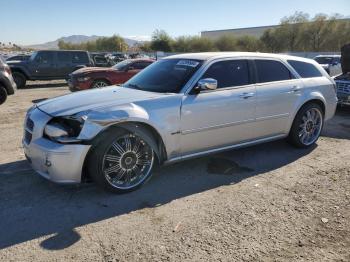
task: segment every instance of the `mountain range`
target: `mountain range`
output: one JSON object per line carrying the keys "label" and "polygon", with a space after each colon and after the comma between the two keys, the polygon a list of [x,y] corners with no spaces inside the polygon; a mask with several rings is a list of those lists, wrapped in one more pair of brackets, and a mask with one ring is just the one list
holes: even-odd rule
{"label": "mountain range", "polygon": [[[72,36],[62,37],[54,41],[52,41],[40,44],[31,45],[23,46],[27,48],[38,49],[58,49],[58,42],[62,40],[63,41],[65,42],[77,44],[90,41],[93,41],[99,38],[103,37],[104,36],[91,35],[93,36],[79,35],[70,35]],[[138,43],[142,42],[144,42],[136,37],[131,38],[124,38],[125,42],[129,45],[127,46],[133,46]]]}

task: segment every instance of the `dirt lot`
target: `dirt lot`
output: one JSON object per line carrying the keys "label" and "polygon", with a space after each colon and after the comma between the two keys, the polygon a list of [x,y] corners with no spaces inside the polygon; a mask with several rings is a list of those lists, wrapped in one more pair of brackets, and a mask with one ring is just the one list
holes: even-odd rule
{"label": "dirt lot", "polygon": [[24,159],[21,147],[22,123],[26,111],[33,101],[68,93],[63,81],[48,84],[31,84],[28,89],[19,91],[0,107],[0,261],[61,261],[65,260],[110,261],[217,261],[350,261],[350,109],[338,110],[335,118],[327,124],[317,146],[307,150],[298,150],[281,141],[233,151],[176,164],[160,169],[141,190],[126,195],[114,195],[101,191],[92,184],[76,186],[59,186],[45,180],[34,173]]}

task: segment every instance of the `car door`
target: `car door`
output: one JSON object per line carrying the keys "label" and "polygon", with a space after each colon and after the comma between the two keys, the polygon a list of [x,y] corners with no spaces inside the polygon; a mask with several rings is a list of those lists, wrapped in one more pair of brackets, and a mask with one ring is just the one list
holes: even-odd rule
{"label": "car door", "polygon": [[31,65],[32,67],[32,75],[38,78],[50,78],[54,76],[55,75],[56,67],[55,61],[54,52],[48,51],[41,51],[35,56],[34,60]]}
{"label": "car door", "polygon": [[181,152],[183,155],[210,150],[238,143],[249,140],[253,138],[253,134],[255,113],[255,87],[252,83],[250,67],[248,61],[243,59],[233,59],[213,62],[201,77],[201,79],[208,78],[212,78],[218,80],[218,86],[216,90],[211,90],[201,91],[198,95],[192,91],[184,95],[181,110]]}
{"label": "car door", "polygon": [[71,52],[62,51],[58,51],[60,52],[57,52],[57,75],[63,78],[67,76],[68,76],[68,74],[72,72],[73,68],[72,67],[72,57]]}
{"label": "car door", "polygon": [[256,98],[256,124],[255,135],[257,138],[261,138],[284,134],[288,130],[289,120],[296,107],[297,101],[301,95],[303,84],[301,80],[296,78],[293,74],[282,61],[270,59],[256,59],[255,61],[257,81],[256,88],[257,95]]}

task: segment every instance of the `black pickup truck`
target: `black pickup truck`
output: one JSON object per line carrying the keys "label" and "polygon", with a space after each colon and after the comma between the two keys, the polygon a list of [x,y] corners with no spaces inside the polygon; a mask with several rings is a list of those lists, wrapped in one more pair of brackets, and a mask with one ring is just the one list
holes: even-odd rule
{"label": "black pickup truck", "polygon": [[350,106],[350,44],[346,44],[348,45],[344,45],[341,49],[341,58],[342,74],[334,78],[335,82],[336,82],[337,88],[338,104],[341,105],[345,105]]}
{"label": "black pickup truck", "polygon": [[35,51],[28,60],[22,61],[9,61],[7,62],[11,69],[13,76],[18,88],[24,88],[27,80],[47,80],[66,79],[70,73],[80,68],[94,65],[87,51],[74,51],[52,50]]}

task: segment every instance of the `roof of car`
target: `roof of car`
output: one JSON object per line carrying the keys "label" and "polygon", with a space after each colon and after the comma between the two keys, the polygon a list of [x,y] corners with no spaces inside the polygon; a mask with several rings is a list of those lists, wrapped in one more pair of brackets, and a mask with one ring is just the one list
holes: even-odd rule
{"label": "roof of car", "polygon": [[321,57],[341,57],[341,55],[319,55],[314,58]]}
{"label": "roof of car", "polygon": [[294,56],[283,54],[262,53],[258,52],[203,52],[201,53],[191,53],[174,55],[166,57],[164,58],[167,59],[185,59],[206,60],[211,60],[223,58],[236,57],[254,57],[269,58],[273,58],[286,59],[284,60],[290,59],[308,62],[313,61],[310,59]]}

